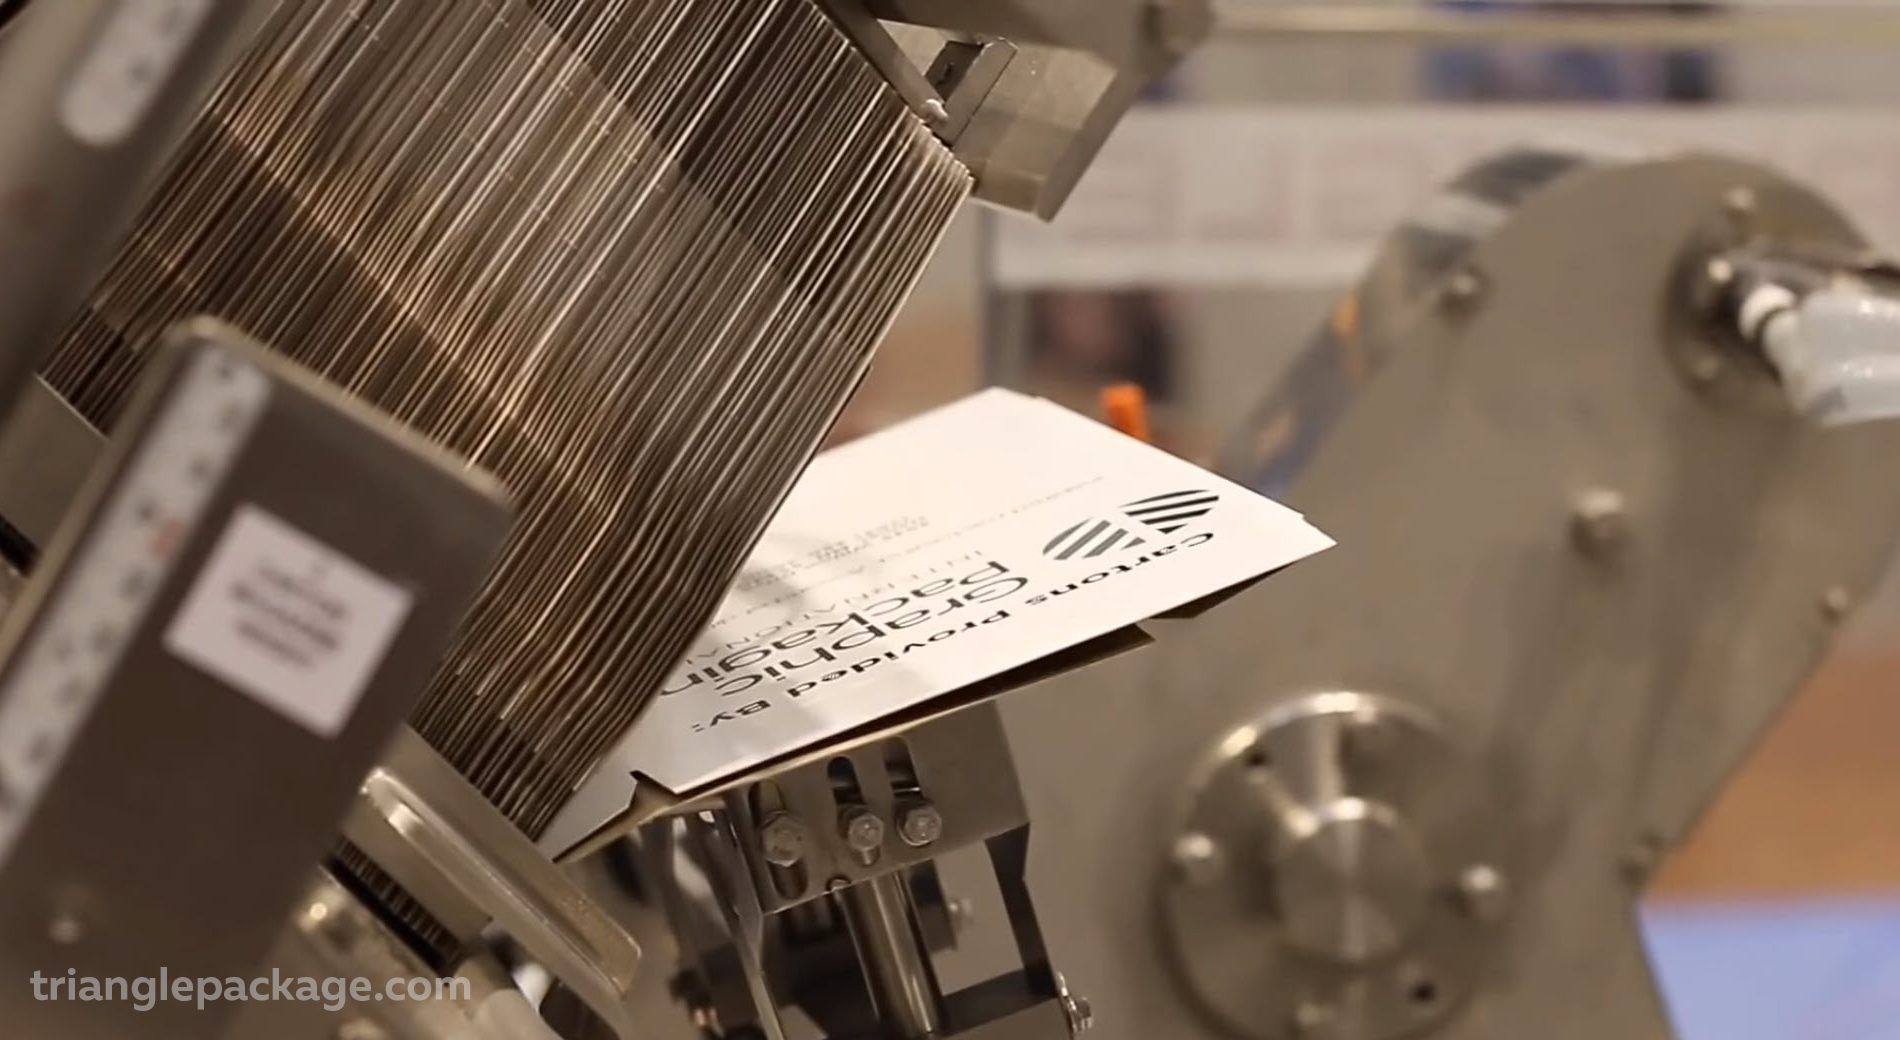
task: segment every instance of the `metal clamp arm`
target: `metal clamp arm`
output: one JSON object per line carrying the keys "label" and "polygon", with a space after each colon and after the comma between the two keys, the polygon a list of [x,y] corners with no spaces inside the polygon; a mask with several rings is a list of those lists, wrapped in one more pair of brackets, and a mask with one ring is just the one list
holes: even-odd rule
{"label": "metal clamp arm", "polygon": [[623,1039],[637,1035],[627,1002],[641,954],[637,944],[421,738],[405,727],[381,764],[367,777],[345,824],[346,837],[434,912],[448,919],[489,918],[516,939]]}

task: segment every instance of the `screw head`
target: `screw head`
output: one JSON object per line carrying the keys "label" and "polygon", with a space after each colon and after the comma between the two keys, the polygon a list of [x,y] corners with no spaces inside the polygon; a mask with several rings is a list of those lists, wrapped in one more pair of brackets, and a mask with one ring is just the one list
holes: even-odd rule
{"label": "screw head", "polygon": [[922,114],[927,124],[931,126],[939,126],[949,121],[949,114],[946,106],[943,101],[932,97],[924,102],[922,108]]}
{"label": "screw head", "polygon": [[1730,215],[1739,218],[1752,217],[1759,207],[1759,199],[1752,187],[1736,186],[1724,194],[1724,205]]}
{"label": "screw head", "polygon": [[1489,864],[1479,863],[1467,867],[1459,876],[1457,886],[1460,903],[1467,914],[1477,920],[1489,923],[1501,919],[1508,907],[1509,895],[1508,881],[1501,871]]}
{"label": "screw head", "polygon": [[73,946],[85,941],[100,921],[99,906],[96,900],[88,891],[75,887],[64,887],[53,896],[46,925],[48,938],[59,946]]}
{"label": "screw head", "polygon": [[1664,852],[1666,843],[1663,836],[1652,831],[1642,832],[1620,858],[1620,865],[1625,878],[1635,884],[1645,884],[1658,866]]}
{"label": "screw head", "polygon": [[1734,263],[1727,258],[1718,256],[1708,260],[1704,269],[1704,276],[1711,285],[1718,286],[1726,286],[1733,282],[1737,273]]}
{"label": "screw head", "polygon": [[1451,275],[1444,285],[1442,291],[1442,302],[1445,307],[1452,310],[1463,310],[1473,305],[1483,293],[1485,285],[1482,275],[1473,268],[1465,268]]}
{"label": "screw head", "polygon": [[1190,885],[1197,887],[1206,887],[1218,881],[1224,871],[1224,855],[1219,845],[1209,835],[1199,832],[1190,832],[1179,837],[1172,848],[1172,859],[1180,879]]}
{"label": "screw head", "polygon": [[846,811],[841,826],[841,833],[848,847],[859,855],[868,855],[879,850],[884,842],[886,827],[884,820],[868,808],[859,806]]}
{"label": "screw head", "polygon": [[1292,1018],[1292,1023],[1297,1033],[1303,1035],[1312,1033],[1325,1027],[1331,1023],[1334,1017],[1334,1010],[1330,1006],[1315,1000],[1302,1001],[1295,1007]]}
{"label": "screw head", "polygon": [[1839,621],[1846,617],[1853,604],[1852,594],[1844,586],[1832,586],[1824,592],[1821,601],[1821,608],[1824,616],[1830,621]]}
{"label": "screw head", "polygon": [[925,847],[935,842],[943,835],[944,821],[941,811],[927,801],[909,806],[902,810],[899,820],[899,832],[905,843],[913,847]]}
{"label": "screw head", "polygon": [[809,840],[806,828],[797,818],[788,813],[778,812],[768,817],[760,830],[760,842],[765,860],[774,866],[789,867],[801,861],[807,853]]}
{"label": "screw head", "polygon": [[1628,507],[1624,496],[1619,492],[1605,488],[1597,488],[1586,492],[1577,499],[1572,514],[1572,534],[1579,548],[1589,554],[1603,554],[1616,549],[1626,541],[1629,533]]}
{"label": "screw head", "polygon": [[77,913],[67,911],[55,914],[49,923],[48,929],[49,937],[55,944],[63,946],[75,945],[83,939],[86,931],[84,923]]}

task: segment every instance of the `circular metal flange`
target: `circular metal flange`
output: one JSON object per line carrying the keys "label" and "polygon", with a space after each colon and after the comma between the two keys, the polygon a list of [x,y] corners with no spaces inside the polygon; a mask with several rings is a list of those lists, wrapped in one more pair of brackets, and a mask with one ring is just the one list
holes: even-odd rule
{"label": "circular metal flange", "polygon": [[1484,952],[1508,910],[1510,880],[1502,822],[1490,808],[1496,799],[1475,759],[1460,749],[1428,712],[1390,697],[1346,692],[1318,694],[1280,705],[1224,738],[1192,780],[1169,844],[1159,896],[1162,922],[1178,976],[1204,1010],[1234,1035],[1256,1038],[1331,1037],[1372,1040],[1410,1036],[1448,1017],[1475,985]]}

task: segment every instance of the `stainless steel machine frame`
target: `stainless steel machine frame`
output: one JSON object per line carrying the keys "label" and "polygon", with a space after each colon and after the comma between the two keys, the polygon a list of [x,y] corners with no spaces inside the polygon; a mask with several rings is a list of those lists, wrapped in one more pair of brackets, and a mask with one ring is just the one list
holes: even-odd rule
{"label": "stainless steel machine frame", "polygon": [[[850,739],[703,792],[634,807],[654,877],[709,884],[714,920],[675,882],[666,896],[707,991],[695,1010],[710,1030],[753,1026],[780,1040],[792,1008],[832,1034],[1006,1038],[1074,1035],[1092,1018],[1056,972],[1028,896],[1028,819],[1060,814],[1074,842],[1042,848],[1044,907],[1121,1036],[1586,1037],[1665,1034],[1629,909],[1647,874],[1798,683],[1885,560],[1900,513],[1900,487],[1873,478],[1900,445],[1890,426],[1822,432],[1793,421],[1760,359],[1715,331],[1724,282],[1712,260],[1744,264],[1764,241],[1830,256],[1840,277],[1871,276],[1852,227],[1807,191],[1743,163],[1685,160],[1578,170],[1535,193],[1426,284],[1390,256],[1363,288],[1391,361],[1325,443],[1293,498],[1345,547],[1180,627],[1158,670],[1094,671],[1063,695],[1011,705],[1019,742],[1089,754],[1029,756],[1026,804],[995,704],[981,703]],[[111,690],[0,877],[6,953],[24,966],[55,954],[100,976],[148,971],[183,909],[225,908],[201,970],[242,974],[281,929],[276,962],[396,977],[422,966],[354,896],[310,872],[335,823],[463,936],[504,929],[610,1034],[632,1036],[638,949],[620,927],[413,737],[371,764],[479,575],[503,518],[493,491],[312,382],[246,355],[284,387],[214,510],[253,492],[432,593],[341,743],[317,749],[251,701],[209,697],[191,732],[245,736],[240,782],[159,741],[152,701]],[[71,476],[96,457],[82,424],[26,376],[168,145],[250,23],[214,0],[42,0],[0,38],[0,93],[35,100],[0,114],[0,404],[21,400],[0,459],[4,513],[42,558],[8,633],[30,641],[83,536],[51,534],[72,494],[86,533],[134,448],[109,453],[91,492]],[[865,54],[976,174],[980,198],[1046,216],[1058,207],[1124,108],[1209,27],[1205,1],[837,0],[827,6]],[[973,988],[945,994],[931,970],[930,862],[981,845],[994,867],[1021,965]],[[514,983],[481,953],[460,968],[480,979],[481,1007],[355,1008],[341,1035],[455,1035]],[[125,779],[203,803],[254,808],[242,784],[295,772],[263,827],[152,810]],[[9,999],[30,1032],[121,1036],[125,1011]],[[396,503],[364,527],[364,510],[319,491],[367,485]],[[163,595],[179,596],[211,548],[201,530]],[[210,679],[167,672],[141,682],[208,694]],[[280,1035],[293,1027],[260,1011],[237,1028]],[[1138,851],[1145,870],[1099,870]]]}
{"label": "stainless steel machine frame", "polygon": [[[1893,423],[1824,431],[1797,418],[1761,355],[1737,343],[1718,305],[1720,273],[1770,244],[1831,258],[1832,279],[1880,278],[1850,222],[1806,190],[1754,165],[1702,157],[1607,165],[1549,157],[1474,175],[1463,184],[1516,187],[1463,212],[1486,216],[1468,228],[1401,228],[1357,293],[1338,353],[1379,362],[1342,414],[1301,417],[1333,424],[1288,497],[1340,546],[1197,619],[1167,627],[1145,667],[1103,668],[1005,706],[1018,745],[1088,749],[1022,760],[1032,817],[1064,818],[1072,838],[1038,859],[1044,915],[1069,974],[1096,997],[1107,1037],[1668,1037],[1633,912],[1647,878],[1817,662],[1842,620],[1884,571],[1900,519],[1900,489],[1880,478],[1900,448]],[[1411,715],[1369,750],[1356,725],[1292,728],[1315,712],[1353,719]],[[1271,439],[1241,438],[1233,462],[1241,479]],[[1464,792],[1459,813],[1417,802],[1445,783]],[[1146,870],[1104,873],[1095,864],[1144,849]],[[1392,794],[1369,797],[1385,773],[1421,778]]]}

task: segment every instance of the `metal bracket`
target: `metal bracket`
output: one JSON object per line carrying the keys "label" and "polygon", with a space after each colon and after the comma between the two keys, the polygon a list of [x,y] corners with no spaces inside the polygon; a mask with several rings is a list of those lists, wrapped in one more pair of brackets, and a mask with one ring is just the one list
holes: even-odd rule
{"label": "metal bracket", "polygon": [[975,198],[1049,219],[1058,211],[1116,124],[1144,90],[1207,37],[1213,22],[1208,0],[825,0],[826,9],[872,62],[975,176]]}
{"label": "metal bracket", "polygon": [[944,144],[953,148],[977,111],[984,104],[1016,54],[1015,46],[1001,39],[962,39],[926,28],[882,23],[853,0],[832,0],[825,5],[832,18],[912,110]]}
{"label": "metal bracket", "polygon": [[[946,851],[968,846],[1027,825],[1027,813],[1008,758],[1008,748],[995,707],[978,705],[896,736],[853,743],[720,796],[715,809],[732,820],[745,866],[764,912],[775,913],[826,895],[842,884],[855,884],[927,862]],[[691,812],[714,806],[691,803],[682,811]],[[983,769],[971,769],[972,761],[987,763]]]}
{"label": "metal bracket", "polygon": [[[987,702],[926,720],[903,732],[874,734],[680,806],[643,826],[641,840],[670,913],[677,918],[690,909],[671,858],[676,822],[683,821],[689,852],[710,883],[727,933],[723,945],[694,943],[686,965],[711,1005],[696,1012],[727,1030],[749,1025],[770,1038],[782,1037],[781,1007],[797,1006],[832,1035],[854,1035],[873,1024],[894,1036],[1007,1040],[1069,1036],[1087,1025],[1087,1004],[1067,992],[1051,967],[1026,884],[1028,825],[996,704]],[[934,858],[978,844],[986,848],[1007,913],[1021,967],[954,993],[941,993],[929,964],[929,944],[913,896],[912,873],[930,868]],[[842,985],[828,972],[822,985],[800,980],[798,957],[816,958],[828,966],[839,953],[863,972],[864,990]],[[697,920],[676,925],[681,935],[701,932]]]}
{"label": "metal bracket", "polygon": [[1004,40],[973,42],[946,40],[924,77],[945,101],[945,109],[941,125],[933,127],[945,143],[954,146],[983,104],[987,101],[1017,53],[1016,46]]}
{"label": "metal bracket", "polygon": [[514,938],[570,989],[623,1040],[639,1035],[628,1004],[641,952],[632,938],[534,847],[524,835],[428,744],[405,726],[380,765],[367,778],[345,823],[344,835],[445,923],[478,926],[491,920]]}

